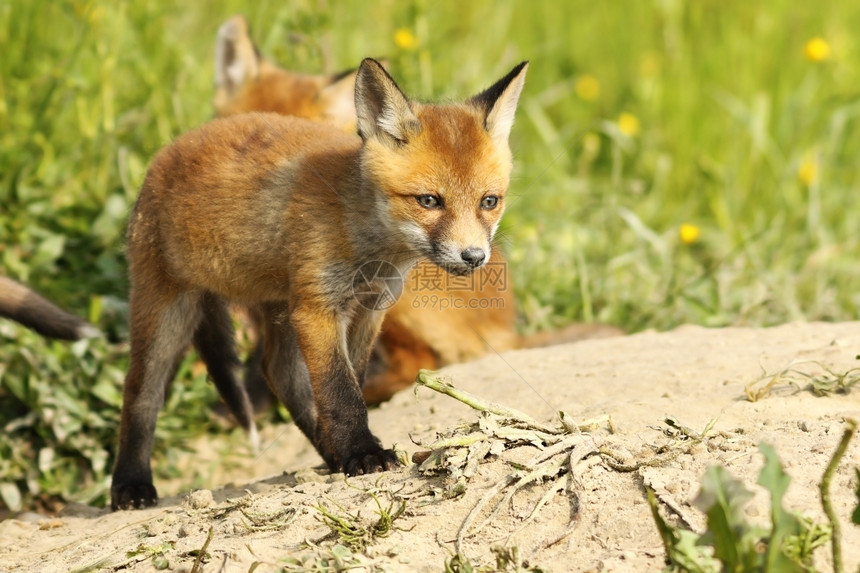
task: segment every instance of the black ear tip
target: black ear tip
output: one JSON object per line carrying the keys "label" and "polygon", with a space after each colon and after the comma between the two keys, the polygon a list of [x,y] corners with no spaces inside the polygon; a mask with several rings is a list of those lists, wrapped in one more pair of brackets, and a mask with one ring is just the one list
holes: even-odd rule
{"label": "black ear tip", "polygon": [[378,61],[372,58],[367,57],[363,59],[360,65],[359,69],[366,68],[371,68],[369,69],[376,68],[385,70],[383,65]]}
{"label": "black ear tip", "polygon": [[385,69],[377,60],[368,57],[363,59],[359,67],[356,75],[359,82],[364,81],[373,81],[372,78],[390,77]]}
{"label": "black ear tip", "polygon": [[393,85],[395,89],[401,93],[405,99],[406,96],[402,92],[384,66],[378,61],[372,58],[364,58],[361,63],[358,70],[356,79],[357,85],[365,83],[374,84],[384,84],[389,83]]}

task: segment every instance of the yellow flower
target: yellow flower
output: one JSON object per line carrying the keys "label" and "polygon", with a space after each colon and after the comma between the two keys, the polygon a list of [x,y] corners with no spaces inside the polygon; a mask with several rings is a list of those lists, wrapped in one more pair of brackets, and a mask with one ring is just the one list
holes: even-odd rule
{"label": "yellow flower", "polygon": [[418,45],[418,40],[411,30],[407,28],[399,28],[394,35],[394,41],[397,47],[403,50],[414,50]]}
{"label": "yellow flower", "polygon": [[99,24],[103,19],[105,11],[104,6],[94,6],[91,10],[88,16],[89,24],[95,25]]}
{"label": "yellow flower", "polygon": [[103,6],[94,6],[92,1],[75,1],[72,6],[76,16],[80,18],[86,18],[91,25],[96,25],[100,23],[103,18],[105,10]]}
{"label": "yellow flower", "polygon": [[830,47],[826,40],[820,37],[816,37],[809,40],[805,45],[804,52],[807,59],[813,62],[820,62],[829,59],[831,51]]}
{"label": "yellow flower", "polygon": [[587,132],[583,137],[582,143],[583,145],[583,154],[592,159],[596,157],[599,154],[601,146],[601,140],[599,134],[592,132]]}
{"label": "yellow flower", "polygon": [[620,114],[617,123],[618,129],[624,134],[630,137],[636,136],[640,130],[640,124],[637,117],[630,113],[625,112]]}
{"label": "yellow flower", "polygon": [[679,232],[680,240],[685,244],[691,244],[696,242],[700,235],[700,228],[694,224],[684,223],[679,226]]}
{"label": "yellow flower", "polygon": [[581,75],[576,79],[575,90],[578,96],[585,101],[594,101],[600,96],[600,84],[598,80],[592,76],[588,75]]}
{"label": "yellow flower", "polygon": [[660,58],[658,54],[654,52],[647,52],[640,58],[639,65],[639,74],[643,77],[650,78],[658,75],[660,68]]}
{"label": "yellow flower", "polygon": [[816,178],[818,170],[817,160],[813,154],[807,154],[801,163],[798,169],[798,179],[806,186],[812,185]]}

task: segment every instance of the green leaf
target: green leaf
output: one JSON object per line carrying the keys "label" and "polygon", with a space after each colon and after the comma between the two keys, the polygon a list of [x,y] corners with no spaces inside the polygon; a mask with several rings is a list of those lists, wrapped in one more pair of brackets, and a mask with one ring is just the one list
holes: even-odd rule
{"label": "green leaf", "polygon": [[51,264],[62,255],[65,245],[65,236],[57,234],[49,236],[41,242],[30,260],[30,264],[31,268],[37,268]]}
{"label": "green leaf", "polygon": [[22,508],[22,504],[21,493],[17,486],[13,483],[5,482],[0,482],[0,498],[7,507],[12,511],[20,511]]}
{"label": "green leaf", "polygon": [[802,526],[798,518],[793,514],[784,510],[782,506],[782,499],[789,485],[791,478],[785,471],[773,447],[768,444],[762,443],[759,448],[765,459],[765,464],[760,473],[757,483],[770,491],[771,501],[772,529],[765,557],[765,571],[794,572],[802,572],[806,569],[786,555],[783,549],[783,544],[788,537],[797,537],[802,531]]}
{"label": "green leaf", "polygon": [[29,393],[24,378],[14,375],[10,372],[3,377],[3,386],[14,396],[23,403],[29,406]]}
{"label": "green leaf", "polygon": [[675,528],[668,524],[659,512],[656,498],[653,490],[647,487],[648,502],[666,551],[667,562],[689,572],[696,573],[716,573],[721,570],[719,562],[711,557],[699,543],[700,537],[693,532],[682,528]]}
{"label": "green leaf", "polygon": [[103,307],[103,296],[93,295],[90,299],[90,304],[88,316],[88,320],[93,324],[97,324],[101,318]]}
{"label": "green leaf", "polygon": [[163,554],[159,553],[152,556],[153,567],[157,570],[167,570],[170,566],[169,559]]}
{"label": "green leaf", "polygon": [[646,487],[647,493],[647,499],[654,519],[656,524],[667,555],[671,553],[677,541],[673,528],[664,520],[658,510],[658,506],[654,492],[650,487]]}
{"label": "green leaf", "polygon": [[112,194],[106,200],[101,214],[97,217],[92,226],[92,233],[106,244],[116,241],[124,228],[126,220],[128,216],[128,205],[124,196],[119,194]]}
{"label": "green leaf", "polygon": [[708,530],[702,538],[703,542],[712,544],[714,548],[714,556],[722,562],[724,570],[730,571],[743,570],[754,567],[756,562],[755,543],[755,535],[746,521],[743,512],[744,505],[751,499],[753,494],[739,481],[734,479],[722,466],[711,466],[706,472],[702,482],[702,488],[693,503],[707,514]]}
{"label": "green leaf", "polygon": [[50,447],[40,448],[38,455],[38,467],[41,472],[46,473],[50,472],[53,469],[55,456],[55,449]]}
{"label": "green leaf", "polygon": [[122,393],[121,388],[104,377],[100,377],[91,389],[91,394],[106,404],[116,407],[118,410],[122,403]]}

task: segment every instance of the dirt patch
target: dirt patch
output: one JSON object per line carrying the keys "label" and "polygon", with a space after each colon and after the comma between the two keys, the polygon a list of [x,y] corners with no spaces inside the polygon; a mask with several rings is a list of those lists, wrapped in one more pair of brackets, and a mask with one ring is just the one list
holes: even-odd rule
{"label": "dirt patch", "polygon": [[[409,467],[395,472],[348,479],[314,469],[321,461],[291,425],[265,428],[263,453],[259,457],[225,450],[220,442],[199,444],[200,453],[181,453],[185,464],[206,468],[200,484],[210,491],[164,497],[156,509],[115,513],[99,508],[71,505],[59,519],[36,521],[6,520],[0,524],[0,570],[39,571],[122,568],[131,571],[149,571],[163,564],[175,571],[190,571],[212,531],[201,565],[204,571],[247,571],[257,561],[257,572],[274,570],[289,558],[304,560],[305,567],[326,558],[394,571],[440,571],[457,546],[475,564],[496,563],[492,546],[517,547],[517,558],[551,571],[656,571],[663,566],[663,549],[646,500],[645,484],[654,489],[667,514],[695,529],[703,528],[705,518],[690,504],[706,467],[719,463],[757,493],[746,509],[747,516],[764,524],[769,518],[769,498],[755,482],[763,461],[756,445],[763,441],[773,445],[793,480],[783,501],[790,510],[824,521],[816,487],[850,417],[860,420],[860,386],[849,393],[815,397],[801,374],[782,378],[757,403],[746,400],[745,387],[766,373],[775,374],[791,366],[808,373],[821,372],[820,364],[838,373],[855,368],[860,347],[860,323],[786,325],[768,329],[683,327],[670,332],[588,341],[561,347],[513,352],[444,370],[456,386],[490,401],[514,407],[546,425],[559,424],[556,412],[563,410],[578,423],[590,419],[598,421],[588,432],[588,443],[569,443],[574,471],[539,477],[507,497],[513,473],[529,471],[531,461],[551,445],[512,440],[502,449],[490,447],[480,460],[453,460],[471,472],[467,477]],[[461,425],[463,434],[473,434],[480,415],[451,398],[424,389],[403,393],[370,414],[371,429],[387,444],[395,443],[409,454],[425,450],[411,442],[431,443]],[[843,550],[847,572],[860,566],[860,529],[848,523],[856,503],[854,469],[860,456],[860,441],[855,439],[832,483],[834,507],[843,524]],[[706,438],[683,449],[658,466],[622,472],[589,448],[604,447],[623,466],[652,458],[660,446],[672,442],[676,424],[700,432],[716,419]],[[334,539],[321,509],[342,520],[358,539],[351,549],[348,535],[332,557]],[[828,550],[819,550],[815,561],[820,570],[830,570]],[[171,493],[170,484],[157,483],[163,493]],[[384,522],[381,515],[395,518],[389,529]],[[495,431],[484,426],[478,429],[489,436]]]}

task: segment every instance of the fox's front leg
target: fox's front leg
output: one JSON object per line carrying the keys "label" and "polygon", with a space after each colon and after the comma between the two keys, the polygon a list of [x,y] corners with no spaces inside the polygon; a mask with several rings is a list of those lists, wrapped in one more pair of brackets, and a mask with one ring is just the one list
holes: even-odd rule
{"label": "fox's front leg", "polygon": [[293,420],[300,430],[307,436],[329,467],[337,472],[340,468],[332,453],[323,441],[314,396],[306,363],[298,344],[296,333],[290,321],[285,318],[290,315],[288,305],[271,303],[251,310],[261,326],[263,348],[260,365],[270,389],[287,408]]}
{"label": "fox's front leg", "polygon": [[[348,330],[346,319],[326,309],[316,308],[298,308],[292,314],[291,321],[307,366],[310,377],[317,414],[322,448],[331,453],[337,465],[350,476],[392,469],[398,465],[393,451],[382,448],[379,441],[369,430],[367,407],[362,397],[356,370],[350,358],[350,347],[347,340]],[[359,367],[363,369],[372,339],[360,341],[368,347]]]}

